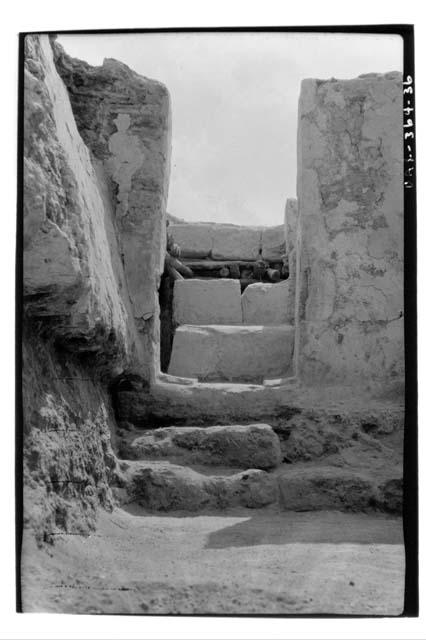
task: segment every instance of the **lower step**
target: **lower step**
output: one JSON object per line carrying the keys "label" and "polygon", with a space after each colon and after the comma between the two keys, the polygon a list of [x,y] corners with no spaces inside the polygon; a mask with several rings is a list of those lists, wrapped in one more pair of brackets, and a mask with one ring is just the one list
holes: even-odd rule
{"label": "lower step", "polygon": [[175,465],[163,461],[153,462],[126,462],[123,478],[123,487],[115,494],[121,503],[135,502],[144,508],[153,511],[188,511],[192,512],[208,509],[218,510],[240,506],[251,508],[258,508],[277,502],[278,490],[276,481],[265,471],[252,469],[229,475],[205,475],[187,467]]}
{"label": "lower step", "polygon": [[198,378],[201,381],[257,381],[264,378],[273,378],[287,375],[291,372],[294,340],[294,328],[290,325],[257,326],[245,325],[182,325],[176,330],[168,373],[172,375]]}
{"label": "lower step", "polygon": [[184,511],[221,510],[234,507],[258,508],[273,504],[285,511],[310,511],[319,510],[364,511],[375,510],[400,513],[402,506],[402,475],[397,468],[394,474],[381,477],[359,473],[350,469],[327,466],[299,466],[285,465],[271,472],[255,469],[237,472],[233,470],[217,475],[211,475],[211,469],[203,469],[203,473],[186,466],[180,466],[164,461],[122,461],[120,465],[122,470],[121,474],[117,474],[117,486],[114,491],[117,499],[121,504],[136,503],[150,511]]}
{"label": "lower step", "polygon": [[301,465],[285,465],[276,476],[279,487],[280,499],[280,505],[283,510],[308,511],[319,510],[342,510],[363,511],[374,509],[399,513],[402,508],[402,470],[395,470],[395,476],[379,477],[345,468],[328,466],[319,466],[305,467]]}

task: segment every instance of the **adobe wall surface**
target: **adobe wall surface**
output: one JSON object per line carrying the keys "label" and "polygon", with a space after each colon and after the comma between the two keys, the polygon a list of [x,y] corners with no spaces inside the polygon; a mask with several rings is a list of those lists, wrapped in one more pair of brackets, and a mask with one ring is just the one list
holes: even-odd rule
{"label": "adobe wall surface", "polygon": [[56,67],[67,88],[77,126],[83,140],[92,153],[97,170],[105,176],[105,186],[112,204],[123,266],[133,313],[138,329],[143,352],[142,363],[138,372],[148,381],[152,381],[159,367],[159,352],[160,330],[158,293],[166,248],[166,209],[169,179],[171,144],[171,115],[169,94],[165,86],[158,82],[139,75],[121,62],[111,59],[105,59],[102,66],[93,67],[82,61],[69,57],[56,42],[54,48]]}
{"label": "adobe wall surface", "polygon": [[90,154],[77,129],[66,89],[55,68],[51,46],[47,36],[26,36],[24,119],[24,256],[23,260],[25,313],[28,317],[43,319],[50,322],[50,332],[55,334],[57,342],[67,346],[74,353],[90,353],[93,362],[105,369],[108,375],[118,374],[139,361],[141,357],[121,260],[110,203],[105,195],[104,187],[91,160]]}
{"label": "adobe wall surface", "polygon": [[402,78],[399,72],[384,74],[371,74],[347,81],[303,80],[299,105],[298,146],[298,195],[300,231],[299,270],[297,276],[297,302],[298,310],[296,360],[302,381],[358,385],[389,392],[402,386],[404,373],[403,298],[403,160],[402,137]]}

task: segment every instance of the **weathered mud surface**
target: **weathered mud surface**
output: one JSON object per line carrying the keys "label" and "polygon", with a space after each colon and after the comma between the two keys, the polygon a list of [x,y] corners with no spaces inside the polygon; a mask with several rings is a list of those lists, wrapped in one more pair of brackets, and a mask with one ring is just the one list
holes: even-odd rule
{"label": "weathered mud surface", "polygon": [[265,512],[242,510],[215,514],[203,513],[196,517],[183,513],[173,517],[152,516],[135,509],[132,514],[121,511],[101,515],[96,533],[89,537],[57,535],[54,548],[37,549],[30,537],[24,542],[23,567],[27,577],[23,594],[24,610],[75,613],[190,614],[292,614],[325,613],[375,615],[399,615],[403,606],[404,578],[404,557],[401,520],[393,517],[327,512],[308,514]]}

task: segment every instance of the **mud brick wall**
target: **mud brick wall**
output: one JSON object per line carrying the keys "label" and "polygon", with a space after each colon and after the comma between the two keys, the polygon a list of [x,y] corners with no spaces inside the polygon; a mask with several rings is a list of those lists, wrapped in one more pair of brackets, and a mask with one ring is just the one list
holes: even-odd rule
{"label": "mud brick wall", "polygon": [[356,385],[391,393],[402,385],[404,372],[403,309],[403,214],[402,75],[397,72],[384,74],[368,74],[352,80],[303,80],[299,103],[298,144],[298,179],[297,190],[301,239],[298,258],[297,295],[298,314],[296,359],[299,373],[303,380]]}
{"label": "mud brick wall", "polygon": [[142,353],[138,374],[151,383],[159,369],[160,315],[158,295],[166,247],[166,209],[169,181],[171,146],[171,112],[169,92],[163,84],[139,75],[121,62],[111,59],[105,59],[102,66],[94,67],[80,60],[71,58],[56,41],[53,46],[57,71],[65,84],[79,133],[92,154],[93,163],[102,180],[106,194],[112,205],[123,266],[134,318],[138,329]]}

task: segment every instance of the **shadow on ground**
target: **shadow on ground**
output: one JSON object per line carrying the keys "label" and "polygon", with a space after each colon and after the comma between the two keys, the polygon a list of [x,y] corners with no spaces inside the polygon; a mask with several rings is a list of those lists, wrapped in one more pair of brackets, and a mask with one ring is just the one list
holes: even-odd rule
{"label": "shadow on ground", "polygon": [[229,547],[241,547],[259,545],[283,545],[292,543],[367,544],[385,544],[398,545],[403,544],[402,519],[383,516],[377,516],[373,518],[366,514],[352,514],[336,512],[301,513],[293,512],[274,514],[258,514],[243,521],[210,533],[205,548],[219,549]]}

